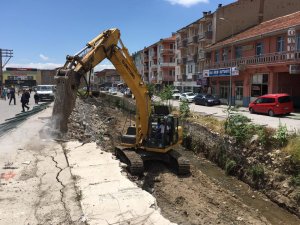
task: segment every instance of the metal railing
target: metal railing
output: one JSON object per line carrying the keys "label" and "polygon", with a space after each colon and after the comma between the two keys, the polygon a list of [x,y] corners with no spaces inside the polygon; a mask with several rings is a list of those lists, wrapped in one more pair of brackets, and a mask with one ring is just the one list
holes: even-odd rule
{"label": "metal railing", "polygon": [[214,68],[233,67],[240,65],[258,65],[263,64],[282,63],[287,62],[300,61],[300,52],[296,52],[295,54],[295,58],[293,59],[289,59],[288,57],[288,53],[286,52],[275,52],[277,53],[272,53],[268,54],[260,55],[249,57],[244,57],[237,59],[223,61],[211,63],[212,62],[208,62],[204,65],[206,69]]}

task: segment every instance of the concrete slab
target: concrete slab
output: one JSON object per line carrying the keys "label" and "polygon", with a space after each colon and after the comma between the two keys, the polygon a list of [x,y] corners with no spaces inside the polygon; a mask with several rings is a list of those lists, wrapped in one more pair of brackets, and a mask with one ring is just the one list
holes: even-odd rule
{"label": "concrete slab", "polygon": [[65,147],[72,175],[76,179],[75,184],[77,188],[77,192],[81,193],[81,204],[83,212],[89,224],[99,224],[103,225],[114,224],[136,224],[151,225],[155,224],[162,225],[174,225],[161,215],[155,199],[152,195],[138,187],[135,183],[131,182],[124,174],[118,160],[110,153],[105,152],[98,148],[95,143],[91,143],[84,145],[77,142],[68,142]]}

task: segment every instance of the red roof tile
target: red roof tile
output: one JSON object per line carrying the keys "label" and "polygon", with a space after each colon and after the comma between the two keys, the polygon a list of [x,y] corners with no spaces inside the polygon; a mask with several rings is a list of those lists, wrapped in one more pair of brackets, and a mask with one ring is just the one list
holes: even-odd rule
{"label": "red roof tile", "polygon": [[209,48],[214,48],[230,44],[236,42],[245,40],[274,32],[287,29],[294,26],[300,25],[300,11],[294,13],[280,17],[267,21],[264,22],[245,31],[234,36],[233,37],[210,46],[207,47]]}

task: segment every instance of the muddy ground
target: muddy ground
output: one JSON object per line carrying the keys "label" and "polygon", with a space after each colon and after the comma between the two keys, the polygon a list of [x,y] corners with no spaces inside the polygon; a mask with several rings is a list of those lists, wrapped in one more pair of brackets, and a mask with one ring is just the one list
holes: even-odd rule
{"label": "muddy ground", "polygon": [[[156,197],[158,205],[161,209],[163,215],[171,221],[180,224],[190,225],[211,224],[273,224],[263,216],[259,210],[244,204],[242,199],[238,195],[223,187],[214,179],[204,173],[192,164],[191,175],[183,177],[179,177],[165,165],[159,162],[150,162],[145,165],[145,172],[143,177],[133,177],[128,174],[131,179],[135,181],[138,185],[152,194]],[[119,137],[129,123],[128,118],[130,118],[127,113],[104,101],[103,98],[89,98],[85,100],[77,99],[75,108],[69,120],[67,137],[73,139],[79,140],[84,143],[95,141],[107,151],[113,151],[114,147],[119,141]]]}

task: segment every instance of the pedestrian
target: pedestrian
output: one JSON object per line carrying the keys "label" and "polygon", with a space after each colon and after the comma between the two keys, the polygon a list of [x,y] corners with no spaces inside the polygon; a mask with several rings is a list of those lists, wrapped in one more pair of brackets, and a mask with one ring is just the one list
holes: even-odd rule
{"label": "pedestrian", "polygon": [[27,112],[28,111],[30,107],[28,106],[27,105],[28,99],[26,95],[26,91],[24,90],[23,89],[23,93],[21,97],[22,108],[22,112],[25,112],[25,108],[27,108]]}
{"label": "pedestrian", "polygon": [[5,101],[6,100],[7,90],[6,88],[3,88],[2,93],[2,99],[3,97]]}
{"label": "pedestrian", "polygon": [[10,99],[10,88],[8,88],[6,94],[7,92],[7,99]]}
{"label": "pedestrian", "polygon": [[35,104],[38,104],[39,100],[39,94],[38,96],[37,92],[36,90],[34,96]]}
{"label": "pedestrian", "polygon": [[15,90],[14,86],[13,85],[10,89],[10,93],[9,91],[10,95],[10,98],[9,105],[10,105],[13,98],[14,101],[14,105],[16,105]]}
{"label": "pedestrian", "polygon": [[28,105],[29,104],[30,94],[28,89],[25,90],[25,95],[27,100],[26,105]]}

